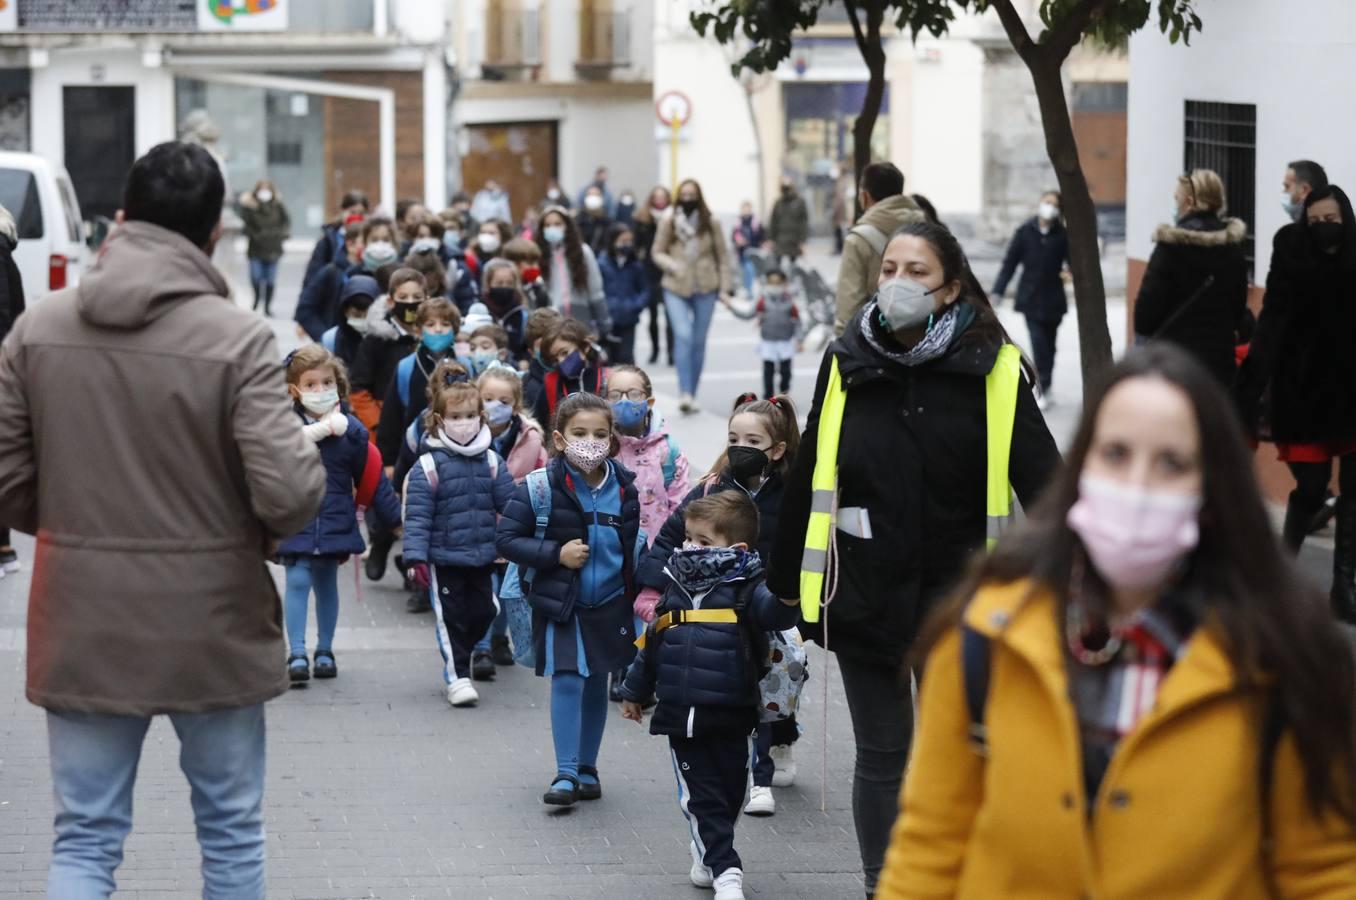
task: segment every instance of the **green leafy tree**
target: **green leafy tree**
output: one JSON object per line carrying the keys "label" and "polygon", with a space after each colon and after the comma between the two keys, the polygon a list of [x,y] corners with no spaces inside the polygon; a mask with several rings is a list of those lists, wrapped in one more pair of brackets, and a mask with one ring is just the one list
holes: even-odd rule
{"label": "green leafy tree", "polygon": [[858,179],[870,156],[870,141],[884,93],[884,49],[881,29],[887,21],[916,38],[922,31],[940,37],[946,33],[958,12],[996,12],[1013,49],[1031,74],[1045,134],[1047,152],[1060,186],[1070,238],[1071,268],[1078,314],[1082,370],[1086,384],[1112,365],[1112,355],[1098,245],[1096,213],[1079,157],[1060,70],[1072,50],[1088,37],[1103,46],[1120,46],[1152,20],[1174,42],[1187,42],[1202,24],[1194,9],[1197,0],[1037,0],[1041,31],[1034,37],[1012,0],[725,0],[693,13],[691,23],[700,36],[709,33],[722,44],[743,40],[747,49],[734,64],[734,70],[770,71],[791,55],[793,36],[815,25],[823,8],[841,1],[870,76],[863,108],[854,125],[854,167]]}

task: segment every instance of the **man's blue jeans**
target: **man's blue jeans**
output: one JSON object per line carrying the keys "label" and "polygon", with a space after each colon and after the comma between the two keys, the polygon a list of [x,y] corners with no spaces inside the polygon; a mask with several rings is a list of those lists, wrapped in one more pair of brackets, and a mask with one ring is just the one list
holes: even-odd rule
{"label": "man's blue jeans", "polygon": [[[49,751],[55,798],[55,839],[49,875],[48,897],[64,900],[107,898],[115,889],[114,872],[123,860],[123,845],[132,825],[132,799],[141,750],[151,718],[48,711]],[[203,900],[264,900],[265,840],[262,807],[265,772],[265,725],[263,704],[198,714],[177,713],[168,715],[181,743],[180,766],[188,780],[202,858]]]}

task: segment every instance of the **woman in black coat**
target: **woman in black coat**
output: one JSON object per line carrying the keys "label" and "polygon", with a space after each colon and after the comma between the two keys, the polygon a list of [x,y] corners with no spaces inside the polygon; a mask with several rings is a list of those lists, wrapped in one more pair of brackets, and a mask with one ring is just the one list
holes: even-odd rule
{"label": "woman in black coat", "polygon": [[996,300],[1001,300],[1018,266],[1022,268],[1014,309],[1026,318],[1042,399],[1048,397],[1051,386],[1058,328],[1068,309],[1062,274],[1069,261],[1069,240],[1062,219],[1062,198],[1058,192],[1050,191],[1042,195],[1036,215],[1018,227],[1010,243],[992,292]]}
{"label": "woman in black coat", "polygon": [[[825,354],[800,450],[788,477],[767,585],[781,598],[800,597],[799,577],[812,504],[812,477],[817,460],[817,441],[831,359],[836,359],[847,394],[838,451],[837,591],[819,624],[802,623],[801,632],[837,654],[857,743],[853,809],[869,895],[875,888],[897,809],[897,797],[912,737],[912,699],[901,667],[927,613],[958,578],[972,554],[986,546],[986,378],[1007,338],[983,292],[976,289],[958,241],[943,227],[924,222],[905,226],[892,237],[883,256],[878,292]],[[1008,477],[1024,507],[1031,505],[1059,464],[1059,454],[1025,378],[1018,389]],[[853,534],[843,530],[850,508],[862,508]]]}
{"label": "woman in black coat", "polygon": [[1282,229],[1274,245],[1263,308],[1236,389],[1245,424],[1258,436],[1276,442],[1279,458],[1287,463],[1298,484],[1289,497],[1283,531],[1287,546],[1298,553],[1315,514],[1325,501],[1334,460],[1340,460],[1332,600],[1335,614],[1349,622],[1356,622],[1356,364],[1351,351],[1356,338],[1356,219],[1349,198],[1338,186],[1314,190],[1305,200],[1304,215],[1296,225]]}
{"label": "woman in black coat", "polygon": [[1154,234],[1156,246],[1150,258],[1135,305],[1134,316],[1135,333],[1143,339],[1167,339],[1187,349],[1210,369],[1227,388],[1233,383],[1235,371],[1234,344],[1235,329],[1246,306],[1248,287],[1248,268],[1245,245],[1247,226],[1241,219],[1221,219],[1224,209],[1224,186],[1216,172],[1198,169],[1179,177],[1175,193],[1178,215],[1175,225],[1161,225]]}

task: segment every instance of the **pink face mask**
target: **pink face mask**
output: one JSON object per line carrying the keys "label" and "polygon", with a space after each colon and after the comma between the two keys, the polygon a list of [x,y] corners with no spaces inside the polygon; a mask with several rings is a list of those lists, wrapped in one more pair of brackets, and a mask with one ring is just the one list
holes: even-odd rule
{"label": "pink face mask", "polygon": [[611,455],[611,441],[603,440],[584,439],[567,442],[564,450],[564,454],[568,462],[579,471],[586,474],[594,471]]}
{"label": "pink face mask", "polygon": [[1068,510],[1067,523],[1080,537],[1092,563],[1110,587],[1125,590],[1143,590],[1163,584],[1179,563],[1199,542],[1199,514],[1202,502],[1200,495],[1145,490],[1091,474],[1082,474],[1079,483],[1079,500]]}
{"label": "pink face mask", "polygon": [[442,433],[446,439],[458,445],[465,445],[474,439],[479,433],[482,427],[482,422],[478,419],[460,419],[443,422]]}

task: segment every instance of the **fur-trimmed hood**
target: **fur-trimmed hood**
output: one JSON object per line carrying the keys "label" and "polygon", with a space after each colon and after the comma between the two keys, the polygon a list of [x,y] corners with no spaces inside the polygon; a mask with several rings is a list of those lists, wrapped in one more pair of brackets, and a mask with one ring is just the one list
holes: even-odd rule
{"label": "fur-trimmed hood", "polygon": [[1159,225],[1152,238],[1155,243],[1203,247],[1212,247],[1243,243],[1247,236],[1247,225],[1243,220],[1235,218],[1222,220],[1212,217],[1187,217],[1175,225]]}

